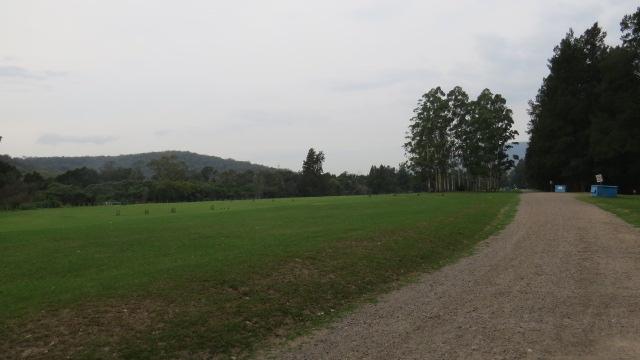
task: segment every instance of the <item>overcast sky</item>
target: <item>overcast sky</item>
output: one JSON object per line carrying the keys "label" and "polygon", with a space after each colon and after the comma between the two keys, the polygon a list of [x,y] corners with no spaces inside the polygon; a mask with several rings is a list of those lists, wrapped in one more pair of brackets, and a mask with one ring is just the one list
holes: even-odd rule
{"label": "overcast sky", "polygon": [[402,145],[412,110],[421,94],[438,84],[446,90],[460,84],[473,98],[485,87],[504,95],[513,111],[521,141],[526,139],[527,101],[534,97],[547,68],[546,63],[554,47],[571,26],[579,34],[596,20],[608,31],[608,43],[618,44],[620,19],[638,6],[637,0],[507,1],[352,1],[342,0],[304,1],[76,0],[0,0],[0,136],[0,152],[15,156],[108,155],[175,149],[227,157],[298,170],[309,146],[326,151],[325,170],[366,172],[372,163],[395,165],[404,160]]}

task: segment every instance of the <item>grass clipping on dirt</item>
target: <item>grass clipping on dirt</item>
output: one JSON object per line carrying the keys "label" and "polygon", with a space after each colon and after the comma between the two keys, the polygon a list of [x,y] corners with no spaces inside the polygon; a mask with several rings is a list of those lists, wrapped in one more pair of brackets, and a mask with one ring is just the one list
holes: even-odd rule
{"label": "grass clipping on dirt", "polygon": [[637,227],[640,227],[640,196],[621,195],[615,198],[611,198],[593,197],[584,195],[578,197],[583,201],[594,204],[605,210],[615,214],[627,222]]}
{"label": "grass clipping on dirt", "polygon": [[288,337],[322,323],[421,272],[433,270],[469,252],[477,243],[508,224],[515,212],[519,195],[511,193],[472,194],[454,193],[310,198],[95,207],[0,213],[0,253],[4,254],[0,272],[0,352],[11,358],[25,356],[52,358],[128,358],[135,359],[228,357],[249,355],[259,345]]}

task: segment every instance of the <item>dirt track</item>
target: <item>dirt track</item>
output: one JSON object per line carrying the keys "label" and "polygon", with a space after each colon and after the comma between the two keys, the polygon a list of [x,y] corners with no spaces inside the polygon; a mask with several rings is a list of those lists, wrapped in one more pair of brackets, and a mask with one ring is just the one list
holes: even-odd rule
{"label": "dirt track", "polygon": [[424,277],[416,283],[382,297],[378,303],[364,306],[328,328],[296,341],[278,353],[268,356],[280,359],[590,359],[640,359],[640,232],[616,217],[567,194],[532,193],[524,194],[514,222],[498,235],[483,243],[476,254]]}

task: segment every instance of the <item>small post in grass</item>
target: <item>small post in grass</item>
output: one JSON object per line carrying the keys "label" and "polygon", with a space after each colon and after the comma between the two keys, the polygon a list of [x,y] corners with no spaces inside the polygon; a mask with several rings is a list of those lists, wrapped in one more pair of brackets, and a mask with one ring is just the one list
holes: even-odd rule
{"label": "small post in grass", "polygon": [[145,209],[144,213],[145,215],[149,215],[149,209]]}
{"label": "small post in grass", "polygon": [[177,212],[175,207],[172,207],[170,211],[172,213],[176,213]]}

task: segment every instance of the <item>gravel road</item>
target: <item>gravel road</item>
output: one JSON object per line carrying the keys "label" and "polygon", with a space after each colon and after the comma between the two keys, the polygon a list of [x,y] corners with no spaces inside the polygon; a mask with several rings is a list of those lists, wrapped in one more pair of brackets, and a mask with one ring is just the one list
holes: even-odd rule
{"label": "gravel road", "polygon": [[285,359],[640,359],[640,230],[636,229],[609,213],[575,199],[572,194],[523,193],[516,218],[504,231],[482,243],[476,253],[438,271],[423,276],[418,282],[383,296],[378,303],[366,305],[330,326],[297,340],[267,357]]}

